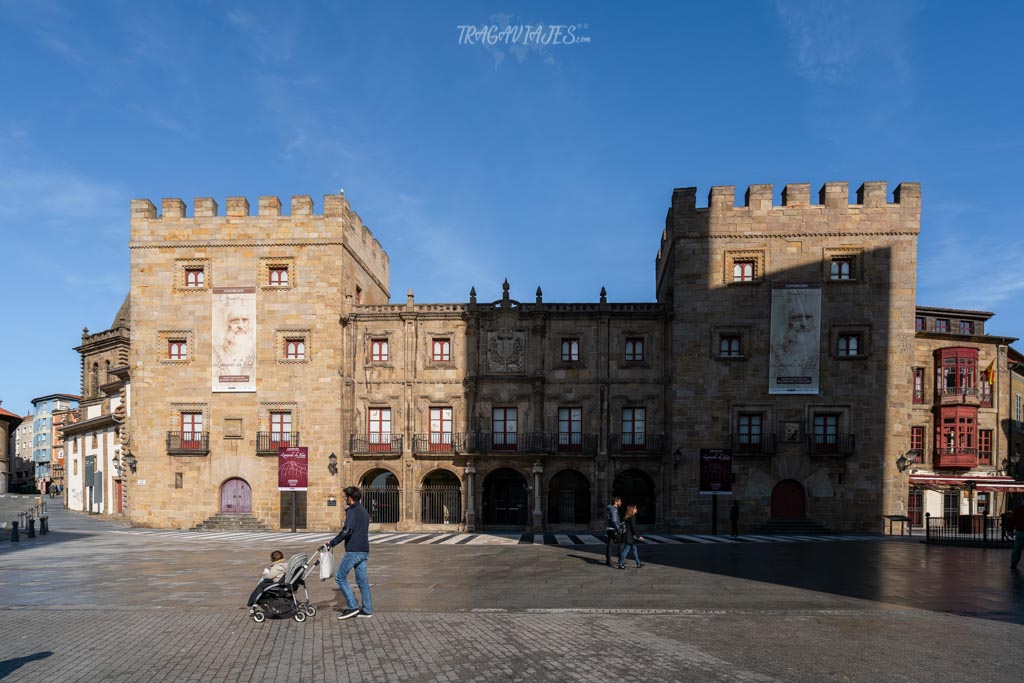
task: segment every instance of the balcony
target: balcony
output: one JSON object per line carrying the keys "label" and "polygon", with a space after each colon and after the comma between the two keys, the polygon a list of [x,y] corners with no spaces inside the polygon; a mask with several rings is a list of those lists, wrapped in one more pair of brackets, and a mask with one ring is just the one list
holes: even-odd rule
{"label": "balcony", "polygon": [[[475,435],[476,451],[487,453],[528,453],[537,454],[551,452],[556,446],[558,439],[558,435],[539,433],[502,433],[480,432]],[[572,445],[568,441],[566,445]]]}
{"label": "balcony", "polygon": [[609,434],[609,452],[614,455],[661,455],[664,450],[664,434],[629,433],[623,434]]}
{"label": "balcony", "polygon": [[841,434],[814,434],[808,436],[808,453],[812,456],[839,457],[847,457],[856,451],[855,434]]}
{"label": "balcony", "polygon": [[934,453],[933,464],[934,468],[960,469],[969,469],[978,466],[978,457],[976,448],[958,447],[938,447]]}
{"label": "balcony", "polygon": [[777,441],[775,433],[765,433],[763,434],[734,434],[732,437],[732,452],[734,457],[758,457],[771,456],[775,454],[777,449]]}
{"label": "balcony", "polygon": [[354,434],[350,436],[350,450],[353,455],[362,455],[366,454],[377,455],[400,455],[403,451],[404,440],[402,434],[390,433],[374,433],[372,434]]}
{"label": "balcony", "polygon": [[257,439],[256,454],[259,456],[277,456],[279,447],[297,447],[299,444],[299,433],[257,432]]}
{"label": "balcony", "polygon": [[471,433],[440,432],[440,433],[417,434],[413,435],[413,452],[420,454],[443,453],[454,453],[471,451],[475,450],[475,435]]}
{"label": "balcony", "polygon": [[561,433],[547,434],[549,448],[551,451],[559,453],[576,453],[595,454],[597,450],[598,438],[598,434],[582,433],[575,432],[571,433]]}
{"label": "balcony", "polygon": [[166,445],[168,455],[181,456],[204,456],[209,454],[209,432],[167,432]]}
{"label": "balcony", "polygon": [[913,395],[912,402],[915,404],[924,404],[924,391],[919,389],[913,390]]}
{"label": "balcony", "polygon": [[977,387],[971,386],[966,387],[938,387],[936,391],[937,398],[940,405],[966,405],[977,406],[982,402]]}

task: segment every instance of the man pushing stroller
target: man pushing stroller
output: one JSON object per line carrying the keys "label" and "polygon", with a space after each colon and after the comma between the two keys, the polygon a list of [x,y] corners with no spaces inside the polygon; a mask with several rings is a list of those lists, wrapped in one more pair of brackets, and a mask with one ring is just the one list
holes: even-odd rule
{"label": "man pushing stroller", "polygon": [[[355,617],[368,618],[372,617],[372,607],[370,587],[367,577],[367,566],[369,551],[369,529],[370,517],[368,512],[361,504],[362,493],[358,487],[350,486],[343,490],[347,507],[344,525],[341,532],[322,547],[329,549],[344,541],[345,545],[345,553],[338,567],[335,577],[336,582],[347,602],[338,619],[343,620]],[[355,569],[355,579],[361,595],[362,606],[361,609],[348,582],[348,573]]]}

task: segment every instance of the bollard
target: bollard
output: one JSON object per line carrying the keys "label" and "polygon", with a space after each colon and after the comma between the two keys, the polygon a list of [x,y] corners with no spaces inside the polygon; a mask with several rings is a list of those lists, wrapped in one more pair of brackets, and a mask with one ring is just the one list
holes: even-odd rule
{"label": "bollard", "polygon": [[27,538],[36,538],[35,529],[35,519],[31,515],[28,519],[28,531]]}
{"label": "bollard", "polygon": [[15,520],[12,524],[12,528],[10,540],[12,542],[17,542],[20,540],[18,530],[19,523]]}
{"label": "bollard", "polygon": [[44,515],[39,518],[40,527],[39,530],[40,535],[44,535],[48,533],[48,517]]}
{"label": "bollard", "polygon": [[26,523],[26,515],[23,511],[18,513],[19,517],[19,521],[22,527],[24,527]]}

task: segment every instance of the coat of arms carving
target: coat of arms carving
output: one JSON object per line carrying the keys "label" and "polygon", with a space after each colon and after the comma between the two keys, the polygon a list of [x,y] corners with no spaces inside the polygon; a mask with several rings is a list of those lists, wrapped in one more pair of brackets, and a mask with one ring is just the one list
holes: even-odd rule
{"label": "coat of arms carving", "polygon": [[490,372],[523,372],[525,368],[525,331],[504,331],[502,332],[491,332],[488,337],[487,354],[487,367]]}

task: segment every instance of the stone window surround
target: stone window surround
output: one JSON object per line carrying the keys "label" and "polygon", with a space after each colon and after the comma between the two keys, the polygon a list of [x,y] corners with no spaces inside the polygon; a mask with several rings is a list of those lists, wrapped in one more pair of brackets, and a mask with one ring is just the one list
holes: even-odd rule
{"label": "stone window surround", "polygon": [[181,432],[181,420],[182,413],[201,413],[203,422],[203,433],[209,433],[210,429],[210,411],[209,404],[204,403],[173,402],[169,404],[169,412],[167,418],[169,424],[167,431],[176,432]]}
{"label": "stone window surround", "polygon": [[831,414],[838,415],[837,426],[837,430],[839,434],[849,434],[851,421],[850,416],[851,408],[849,404],[819,404],[809,403],[805,405],[805,423],[804,434],[811,437],[814,433],[814,416],[822,414]]}
{"label": "stone window surround", "polygon": [[[650,355],[648,352],[648,335],[643,333],[637,333],[626,331],[623,335],[622,357],[621,355],[623,365],[627,367],[650,367]],[[641,344],[641,357],[638,359],[627,359],[625,355],[626,351],[626,345],[632,341],[639,341]]]}
{"label": "stone window surround", "polygon": [[[423,333],[423,342],[425,346],[425,351],[423,355],[426,365],[439,367],[455,366],[455,341],[458,336],[455,331],[449,330],[428,330]],[[449,344],[449,360],[434,360],[433,345],[434,341],[447,341]]]}
{"label": "stone window surround", "polygon": [[[176,259],[174,269],[174,279],[173,288],[175,292],[189,293],[204,292],[209,291],[212,286],[212,263],[211,259],[205,258],[192,258],[190,259]],[[203,285],[199,287],[191,286],[193,287],[186,286],[186,271],[192,269],[197,269],[199,268],[203,269]]]}
{"label": "stone window surround", "polygon": [[[195,357],[194,336],[194,330],[160,330],[158,333],[159,344],[158,351],[161,364],[169,365],[188,364],[192,363]],[[186,357],[183,359],[173,359],[169,358],[169,346],[170,342],[176,340],[184,340],[186,345]]]}
{"label": "stone window surround", "polygon": [[[558,334],[557,363],[563,366],[581,367],[585,367],[584,363],[583,340],[582,336],[577,334]],[[571,343],[575,341],[577,349],[577,359],[564,359],[563,345],[567,342]]]}
{"label": "stone window surround", "polygon": [[[871,325],[865,324],[842,323],[830,325],[829,344],[829,354],[833,359],[841,361],[855,361],[868,359],[871,353]],[[854,335],[859,337],[858,352],[857,356],[845,355],[840,355],[838,351],[839,340],[841,336]]]}
{"label": "stone window surround", "polygon": [[[286,290],[293,289],[295,285],[296,271],[294,261],[294,257],[288,256],[280,257],[261,257],[259,261],[259,269],[257,280],[263,290]],[[270,270],[273,268],[282,268],[287,270],[288,280],[287,284],[270,284]]]}
{"label": "stone window surround", "polygon": [[761,434],[762,438],[768,434],[773,434],[777,431],[776,428],[775,404],[745,403],[738,403],[730,405],[730,433],[734,435],[739,435],[738,425],[740,414],[758,414],[762,416],[761,427]]}
{"label": "stone window surround", "polygon": [[[722,282],[728,286],[754,286],[762,284],[765,280],[766,266],[766,248],[760,247],[749,249],[730,249],[725,251],[723,262]],[[736,262],[753,262],[754,271],[752,280],[746,281],[735,281],[733,274]]]}
{"label": "stone window surround", "polygon": [[[285,364],[299,364],[308,363],[312,361],[313,350],[311,342],[311,330],[308,328],[280,328],[275,330],[274,337],[275,359],[278,363]],[[305,354],[303,358],[286,358],[286,349],[287,341],[300,340],[305,344]]]}
{"label": "stone window surround", "polygon": [[299,425],[299,411],[297,402],[265,402],[261,401],[258,405],[258,427],[257,431],[267,432],[271,432],[271,413],[288,412],[291,416],[291,434],[300,432]]}
{"label": "stone window surround", "polygon": [[[730,362],[743,361],[750,358],[749,345],[751,337],[751,326],[720,326],[716,325],[711,327],[710,346],[710,355],[712,359],[721,362]],[[721,338],[728,336],[739,337],[740,343],[739,356],[723,356],[720,352]]]}
{"label": "stone window surround", "polygon": [[[822,280],[833,285],[838,285],[864,282],[864,270],[863,265],[865,251],[863,247],[824,247],[822,254]],[[831,279],[831,272],[832,260],[835,258],[848,259],[852,260],[849,279]]]}
{"label": "stone window surround", "polygon": [[[392,352],[391,343],[393,337],[397,336],[397,331],[393,330],[384,330],[377,332],[367,332],[364,334],[365,354],[365,364],[370,365],[385,366],[389,366],[395,356]],[[387,346],[387,351],[386,356],[382,359],[373,359],[373,348],[374,342],[384,341]]]}

